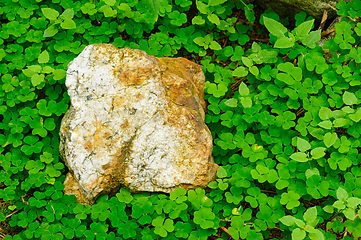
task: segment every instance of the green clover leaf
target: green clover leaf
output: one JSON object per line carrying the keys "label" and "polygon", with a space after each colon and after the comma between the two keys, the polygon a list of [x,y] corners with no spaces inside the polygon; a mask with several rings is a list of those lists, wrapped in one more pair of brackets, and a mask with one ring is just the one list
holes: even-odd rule
{"label": "green clover leaf", "polygon": [[104,5],[98,9],[102,12],[103,12],[105,17],[112,17],[116,15],[117,13],[117,11],[112,8],[112,7],[108,5]]}
{"label": "green clover leaf", "polygon": [[292,121],[296,119],[296,115],[293,113],[289,111],[284,111],[282,115],[278,115],[276,118],[275,124],[278,126],[282,126],[282,128],[286,130],[292,128],[290,127],[294,127],[296,125],[294,121]]}
{"label": "green clover leaf", "polygon": [[94,15],[97,11],[95,8],[95,5],[92,3],[87,3],[83,4],[81,8],[80,8],[83,13],[86,14],[90,15]]}
{"label": "green clover leaf", "polygon": [[354,93],[352,93],[345,91],[343,95],[343,100],[346,105],[351,105],[356,104],[358,99],[357,98]]}
{"label": "green clover leaf", "polygon": [[116,196],[119,202],[129,203],[133,200],[133,196],[131,194],[129,190],[122,188],[118,191],[120,192],[116,194]]}
{"label": "green clover leaf", "polygon": [[188,199],[191,203],[194,209],[198,210],[202,207],[208,207],[212,206],[213,202],[211,199],[206,196],[205,197],[205,193],[204,189],[197,188],[197,189],[188,191]]}
{"label": "green clover leaf", "polygon": [[292,159],[298,162],[308,162],[309,160],[309,159],[306,153],[302,152],[296,152],[298,153],[294,153],[289,157]]}
{"label": "green clover leaf", "polygon": [[321,181],[321,176],[317,175],[313,175],[306,180],[307,189],[306,189],[308,194],[310,194],[313,198],[318,199],[328,195],[329,189],[329,182],[325,181]]}
{"label": "green clover leaf", "polygon": [[27,229],[27,230],[24,231],[24,234],[26,238],[31,239],[34,237],[34,234],[36,230],[37,230],[40,224],[39,223],[35,221],[35,222],[30,223]]}
{"label": "green clover leaf", "polygon": [[329,66],[326,62],[324,58],[321,54],[313,54],[307,56],[305,61],[307,70],[309,71],[313,71],[315,70],[317,74],[321,74],[327,70],[328,70]]}
{"label": "green clover leaf", "polygon": [[42,115],[50,117],[54,111],[55,113],[57,109],[57,104],[54,100],[50,100],[48,103],[45,99],[41,99],[36,105],[39,110],[39,114]]}
{"label": "green clover leaf", "polygon": [[45,17],[49,19],[50,20],[56,20],[59,15],[59,12],[56,10],[49,8],[42,8],[41,10]]}
{"label": "green clover leaf", "polygon": [[48,227],[47,232],[46,230],[42,236],[43,239],[48,240],[52,239],[57,240],[62,240],[63,238],[63,234],[59,231],[61,231],[61,225],[59,224],[53,224]]}
{"label": "green clover leaf", "polygon": [[215,219],[215,215],[210,208],[202,208],[198,211],[195,211],[194,214],[194,220],[193,218],[194,223],[199,224],[202,229],[206,229],[211,228],[215,225],[214,224],[213,220]]}
{"label": "green clover leaf", "polygon": [[153,17],[154,22],[157,22],[160,10],[161,10],[162,2],[157,0],[147,0],[146,3],[146,5],[150,12],[152,17]]}
{"label": "green clover leaf", "polygon": [[186,190],[182,188],[178,188],[176,189],[170,193],[170,200],[174,201],[178,204],[179,204],[187,200],[186,191]]}
{"label": "green clover leaf", "polygon": [[175,236],[179,238],[188,238],[189,235],[192,230],[192,228],[190,224],[189,223],[185,223],[181,221],[179,221],[175,224],[174,233],[175,231]]}
{"label": "green clover leaf", "polygon": [[173,220],[169,219],[165,219],[164,217],[158,216],[157,218],[153,219],[152,224],[154,227],[155,225],[154,233],[155,233],[162,237],[166,237],[170,231],[171,233],[175,228],[173,224]]}
{"label": "green clover leaf", "polygon": [[302,152],[304,152],[310,149],[311,147],[311,146],[308,141],[307,141],[303,139],[298,137],[297,140],[297,148]]}
{"label": "green clover leaf", "polygon": [[38,57],[38,62],[41,63],[47,63],[49,60],[49,54],[46,50],[42,52]]}
{"label": "green clover leaf", "polygon": [[107,239],[108,235],[107,233],[108,227],[105,225],[101,223],[97,222],[94,222],[90,224],[90,230],[86,230],[84,233],[87,239],[93,240],[96,239],[103,240]]}
{"label": "green clover leaf", "polygon": [[327,148],[332,147],[330,146],[334,145],[338,138],[337,133],[331,133],[329,132],[325,134],[323,138],[323,140]]}
{"label": "green clover leaf", "polygon": [[40,153],[40,152],[44,145],[42,142],[38,142],[39,138],[36,136],[26,136],[24,139],[24,143],[28,144],[21,147],[21,151],[25,153],[26,155],[30,155],[33,153]]}
{"label": "green clover leaf", "polygon": [[110,213],[109,208],[109,204],[104,202],[100,202],[98,203],[93,205],[91,211],[91,217],[94,219],[99,219],[100,221],[104,221],[109,217]]}
{"label": "green clover leaf", "polygon": [[358,122],[361,120],[361,108],[360,108],[355,112],[357,113],[351,114],[350,113],[349,118],[353,121],[357,123]]}
{"label": "green clover leaf", "polygon": [[310,78],[306,78],[304,81],[303,85],[306,89],[307,87],[308,92],[313,94],[317,94],[318,92],[323,86],[322,82],[319,80],[312,79]]}
{"label": "green clover leaf", "polygon": [[57,163],[54,165],[50,164],[49,166],[48,164],[45,170],[46,173],[51,177],[59,177],[61,175],[61,171],[59,171],[59,169],[63,169],[64,168],[62,163]]}
{"label": "green clover leaf", "polygon": [[264,24],[269,32],[274,35],[280,38],[285,36],[285,34],[288,30],[282,24],[275,20],[274,19],[263,16],[263,18]]}
{"label": "green clover leaf", "polygon": [[137,232],[134,230],[139,229],[139,225],[133,220],[134,221],[127,221],[127,223],[119,222],[119,227],[118,225],[117,233],[123,237],[125,239],[130,239],[128,238],[134,239],[137,233]]}
{"label": "green clover leaf", "polygon": [[321,120],[326,120],[332,117],[332,110],[331,110],[328,108],[322,106],[319,112],[319,116]]}
{"label": "green clover leaf", "polygon": [[301,39],[307,35],[313,27],[314,25],[314,19],[301,23],[298,27],[297,26],[294,30],[296,34],[296,36],[300,38]]}
{"label": "green clover leaf", "polygon": [[[275,48],[289,48],[293,47],[295,43],[295,40],[292,34],[291,36],[293,37],[282,37],[278,39],[277,40],[274,45]],[[291,34],[290,32],[289,34]]]}
{"label": "green clover leaf", "polygon": [[303,44],[308,47],[312,49],[314,49],[317,45],[317,43],[319,43],[321,39],[321,30],[317,30],[309,33],[301,40],[302,44]]}
{"label": "green clover leaf", "polygon": [[205,22],[205,20],[200,16],[195,16],[192,20],[192,24],[203,25]]}
{"label": "green clover leaf", "polygon": [[88,215],[91,211],[91,209],[89,205],[85,205],[85,206],[81,204],[76,203],[75,206],[72,211],[74,212],[72,213],[76,214],[75,217],[79,219],[84,220],[88,217]]}
{"label": "green clover leaf", "polygon": [[174,11],[170,13],[169,12],[168,17],[173,20],[171,20],[171,24],[177,26],[181,26],[185,23],[187,22],[187,17],[185,13],[181,13],[178,11]]}
{"label": "green clover leaf", "polygon": [[318,147],[316,148],[315,148],[311,150],[311,154],[313,159],[318,159],[322,157],[326,154],[325,152],[326,148],[322,147]]}
{"label": "green clover leaf", "polygon": [[71,19],[66,18],[60,25],[63,29],[75,29],[76,27],[76,23]]}
{"label": "green clover leaf", "polygon": [[294,192],[295,191],[288,191],[290,192],[284,193],[281,196],[280,202],[282,205],[286,205],[287,210],[288,209],[292,209],[299,206],[300,204],[300,202],[298,200],[300,199],[300,195],[299,194]]}
{"label": "green clover leaf", "polygon": [[215,14],[209,14],[207,17],[207,18],[210,22],[215,24],[216,25],[220,25],[220,21],[219,17]]}
{"label": "green clover leaf", "polygon": [[45,78],[45,75],[43,74],[36,74],[38,73],[34,74],[31,77],[31,81],[34,86],[37,86],[43,83]]}
{"label": "green clover leaf", "polygon": [[223,167],[219,167],[217,171],[217,174],[218,178],[222,178],[227,177],[227,172]]}
{"label": "green clover leaf", "polygon": [[52,37],[58,33],[58,29],[55,28],[55,24],[50,25],[47,29],[46,28],[43,34],[43,37]]}
{"label": "green clover leaf", "polygon": [[215,98],[219,98],[225,95],[228,90],[228,88],[226,84],[222,82],[223,83],[218,84],[212,83],[206,82],[205,87],[206,91],[210,94],[212,94]]}
{"label": "green clover leaf", "polygon": [[64,220],[68,227],[63,229],[62,232],[67,239],[71,239],[75,236],[79,237],[83,236],[84,233],[86,229],[86,226],[82,225],[79,224],[81,224],[81,220],[76,218],[72,219],[70,219]]}
{"label": "green clover leaf", "polygon": [[241,66],[242,67],[237,67],[233,72],[233,76],[239,77],[243,77],[247,75],[248,73],[247,69],[245,67]]}

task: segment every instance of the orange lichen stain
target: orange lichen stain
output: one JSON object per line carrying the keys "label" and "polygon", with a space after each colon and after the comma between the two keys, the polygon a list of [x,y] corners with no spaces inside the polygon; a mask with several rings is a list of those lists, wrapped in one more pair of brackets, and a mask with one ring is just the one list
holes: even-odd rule
{"label": "orange lichen stain", "polygon": [[74,178],[72,174],[69,172],[66,176],[66,178],[64,182],[64,187],[65,185],[64,191],[63,189],[65,195],[75,195],[77,199],[77,203],[83,204],[84,205],[88,205],[89,203],[89,202],[84,196],[80,189],[78,181]]}
{"label": "orange lichen stain", "polygon": [[182,78],[186,79],[194,84],[197,89],[201,86],[197,86],[197,82],[194,82],[194,78],[197,73],[202,71],[202,67],[199,65],[188,60],[189,59],[181,58],[174,58],[164,57],[162,58],[158,58],[158,61],[163,64],[167,66],[170,70],[169,72],[171,72],[177,75],[181,78]]}
{"label": "orange lichen stain", "polygon": [[88,140],[90,141],[87,141],[86,145],[85,143],[85,148],[87,151],[91,151],[93,146],[92,141]]}
{"label": "orange lichen stain", "polygon": [[113,135],[108,131],[104,133],[103,136],[105,139],[108,139]]}
{"label": "orange lichen stain", "polygon": [[143,98],[143,94],[140,92],[138,92],[135,96],[136,99],[141,100]]}
{"label": "orange lichen stain", "polygon": [[119,78],[119,75],[122,73],[123,69],[118,65],[116,66],[112,69],[113,75],[113,76],[117,76],[115,77]]}
{"label": "orange lichen stain", "polygon": [[128,128],[130,124],[129,123],[128,119],[125,119],[121,125],[121,128],[124,129]]}
{"label": "orange lichen stain", "polygon": [[110,129],[104,128],[97,132],[95,133],[93,137],[93,146],[96,151],[99,147],[100,147],[104,146],[109,140],[108,138],[112,135],[109,130]]}
{"label": "orange lichen stain", "polygon": [[124,105],[124,104],[126,100],[125,98],[116,98],[118,99],[113,99],[112,105],[116,108],[118,108]]}
{"label": "orange lichen stain", "polygon": [[85,188],[90,192],[96,188],[97,187],[99,188],[102,183],[103,177],[99,176],[95,181],[91,182],[88,184],[84,185],[84,189]]}
{"label": "orange lichen stain", "polygon": [[[95,150],[101,146],[105,146],[104,145],[108,140],[109,137],[112,136],[111,130],[108,127],[108,126],[101,122],[97,120],[97,118],[95,115],[95,121],[91,122],[95,125],[96,129],[95,132],[92,137],[92,141],[91,143],[87,143],[86,146],[87,148],[87,146],[95,148]],[[91,148],[88,149],[91,150]]]}
{"label": "orange lichen stain", "polygon": [[148,64],[142,68],[125,68],[120,71],[119,69],[115,68],[113,71],[113,73],[118,80],[118,81],[123,83],[127,85],[141,85],[145,83],[150,77],[154,75],[154,66]]}
{"label": "orange lichen stain", "polygon": [[201,66],[183,58],[174,58],[158,58],[158,61],[165,66],[167,70],[163,72],[162,76],[162,80],[167,87],[167,94],[176,104],[190,108],[199,111],[199,103],[205,110],[206,105],[203,99],[204,95],[203,90],[204,79],[199,79],[199,73],[202,73],[202,68]]}

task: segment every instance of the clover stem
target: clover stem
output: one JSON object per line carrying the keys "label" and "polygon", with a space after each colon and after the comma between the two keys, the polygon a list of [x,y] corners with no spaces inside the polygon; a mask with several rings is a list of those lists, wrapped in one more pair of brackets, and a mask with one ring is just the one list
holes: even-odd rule
{"label": "clover stem", "polygon": [[242,0],[240,0],[245,7],[247,7],[247,8],[250,12],[251,10],[246,3]]}
{"label": "clover stem", "polygon": [[220,219],[220,221],[229,222],[231,222],[231,220],[225,219]]}
{"label": "clover stem", "polygon": [[6,218],[10,217],[20,211],[18,210],[15,211],[5,217]]}
{"label": "clover stem", "polygon": [[232,236],[229,232],[227,228],[223,226],[219,227],[226,233],[230,236]]}

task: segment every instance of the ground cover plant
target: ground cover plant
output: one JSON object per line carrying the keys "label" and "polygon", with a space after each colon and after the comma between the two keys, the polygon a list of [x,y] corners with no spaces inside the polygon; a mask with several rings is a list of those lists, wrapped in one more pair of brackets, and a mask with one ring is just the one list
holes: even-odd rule
{"label": "ground cover plant", "polygon": [[[250,240],[273,239],[354,239],[361,237],[361,157],[360,153],[361,115],[361,78],[360,74],[361,52],[360,48],[361,24],[358,20],[361,15],[361,0],[336,5],[342,21],[335,26],[336,37],[325,41],[323,47],[318,45],[322,35],[313,19],[302,12],[296,15],[294,27],[288,28],[288,19],[281,19],[271,10],[255,15],[254,6],[242,0],[156,0],[79,0],[1,0],[0,5],[0,103],[0,225],[4,239],[97,239],[191,239],[245,239]],[[184,57],[203,65],[206,77],[207,123],[214,139],[214,155],[216,163],[222,166],[217,173],[218,179],[209,184],[209,188],[186,191],[180,188],[169,194],[147,193],[132,194],[123,188],[114,196],[101,196],[93,206],[78,205],[74,196],[63,195],[63,183],[67,169],[58,153],[60,120],[69,107],[69,98],[64,84],[67,66],[86,46],[95,43],[111,43],[117,47],[137,48],[156,56]]]}

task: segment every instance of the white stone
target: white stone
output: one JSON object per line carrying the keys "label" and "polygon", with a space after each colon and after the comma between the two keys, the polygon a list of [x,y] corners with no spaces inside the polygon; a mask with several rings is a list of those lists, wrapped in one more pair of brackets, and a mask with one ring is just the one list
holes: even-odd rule
{"label": "white stone", "polygon": [[91,202],[100,194],[116,192],[122,186],[134,191],[154,191],[169,192],[178,187],[188,188],[205,187],[214,178],[218,167],[214,162],[212,156],[212,138],[209,130],[204,121],[204,110],[205,104],[203,98],[204,76],[201,66],[182,58],[155,58],[140,50],[118,49],[108,44],[88,45],[80,55],[69,64],[67,73],[66,84],[71,101],[71,105],[62,122],[60,133],[61,138],[60,151],[71,173],[66,178],[75,178],[85,198]]}

